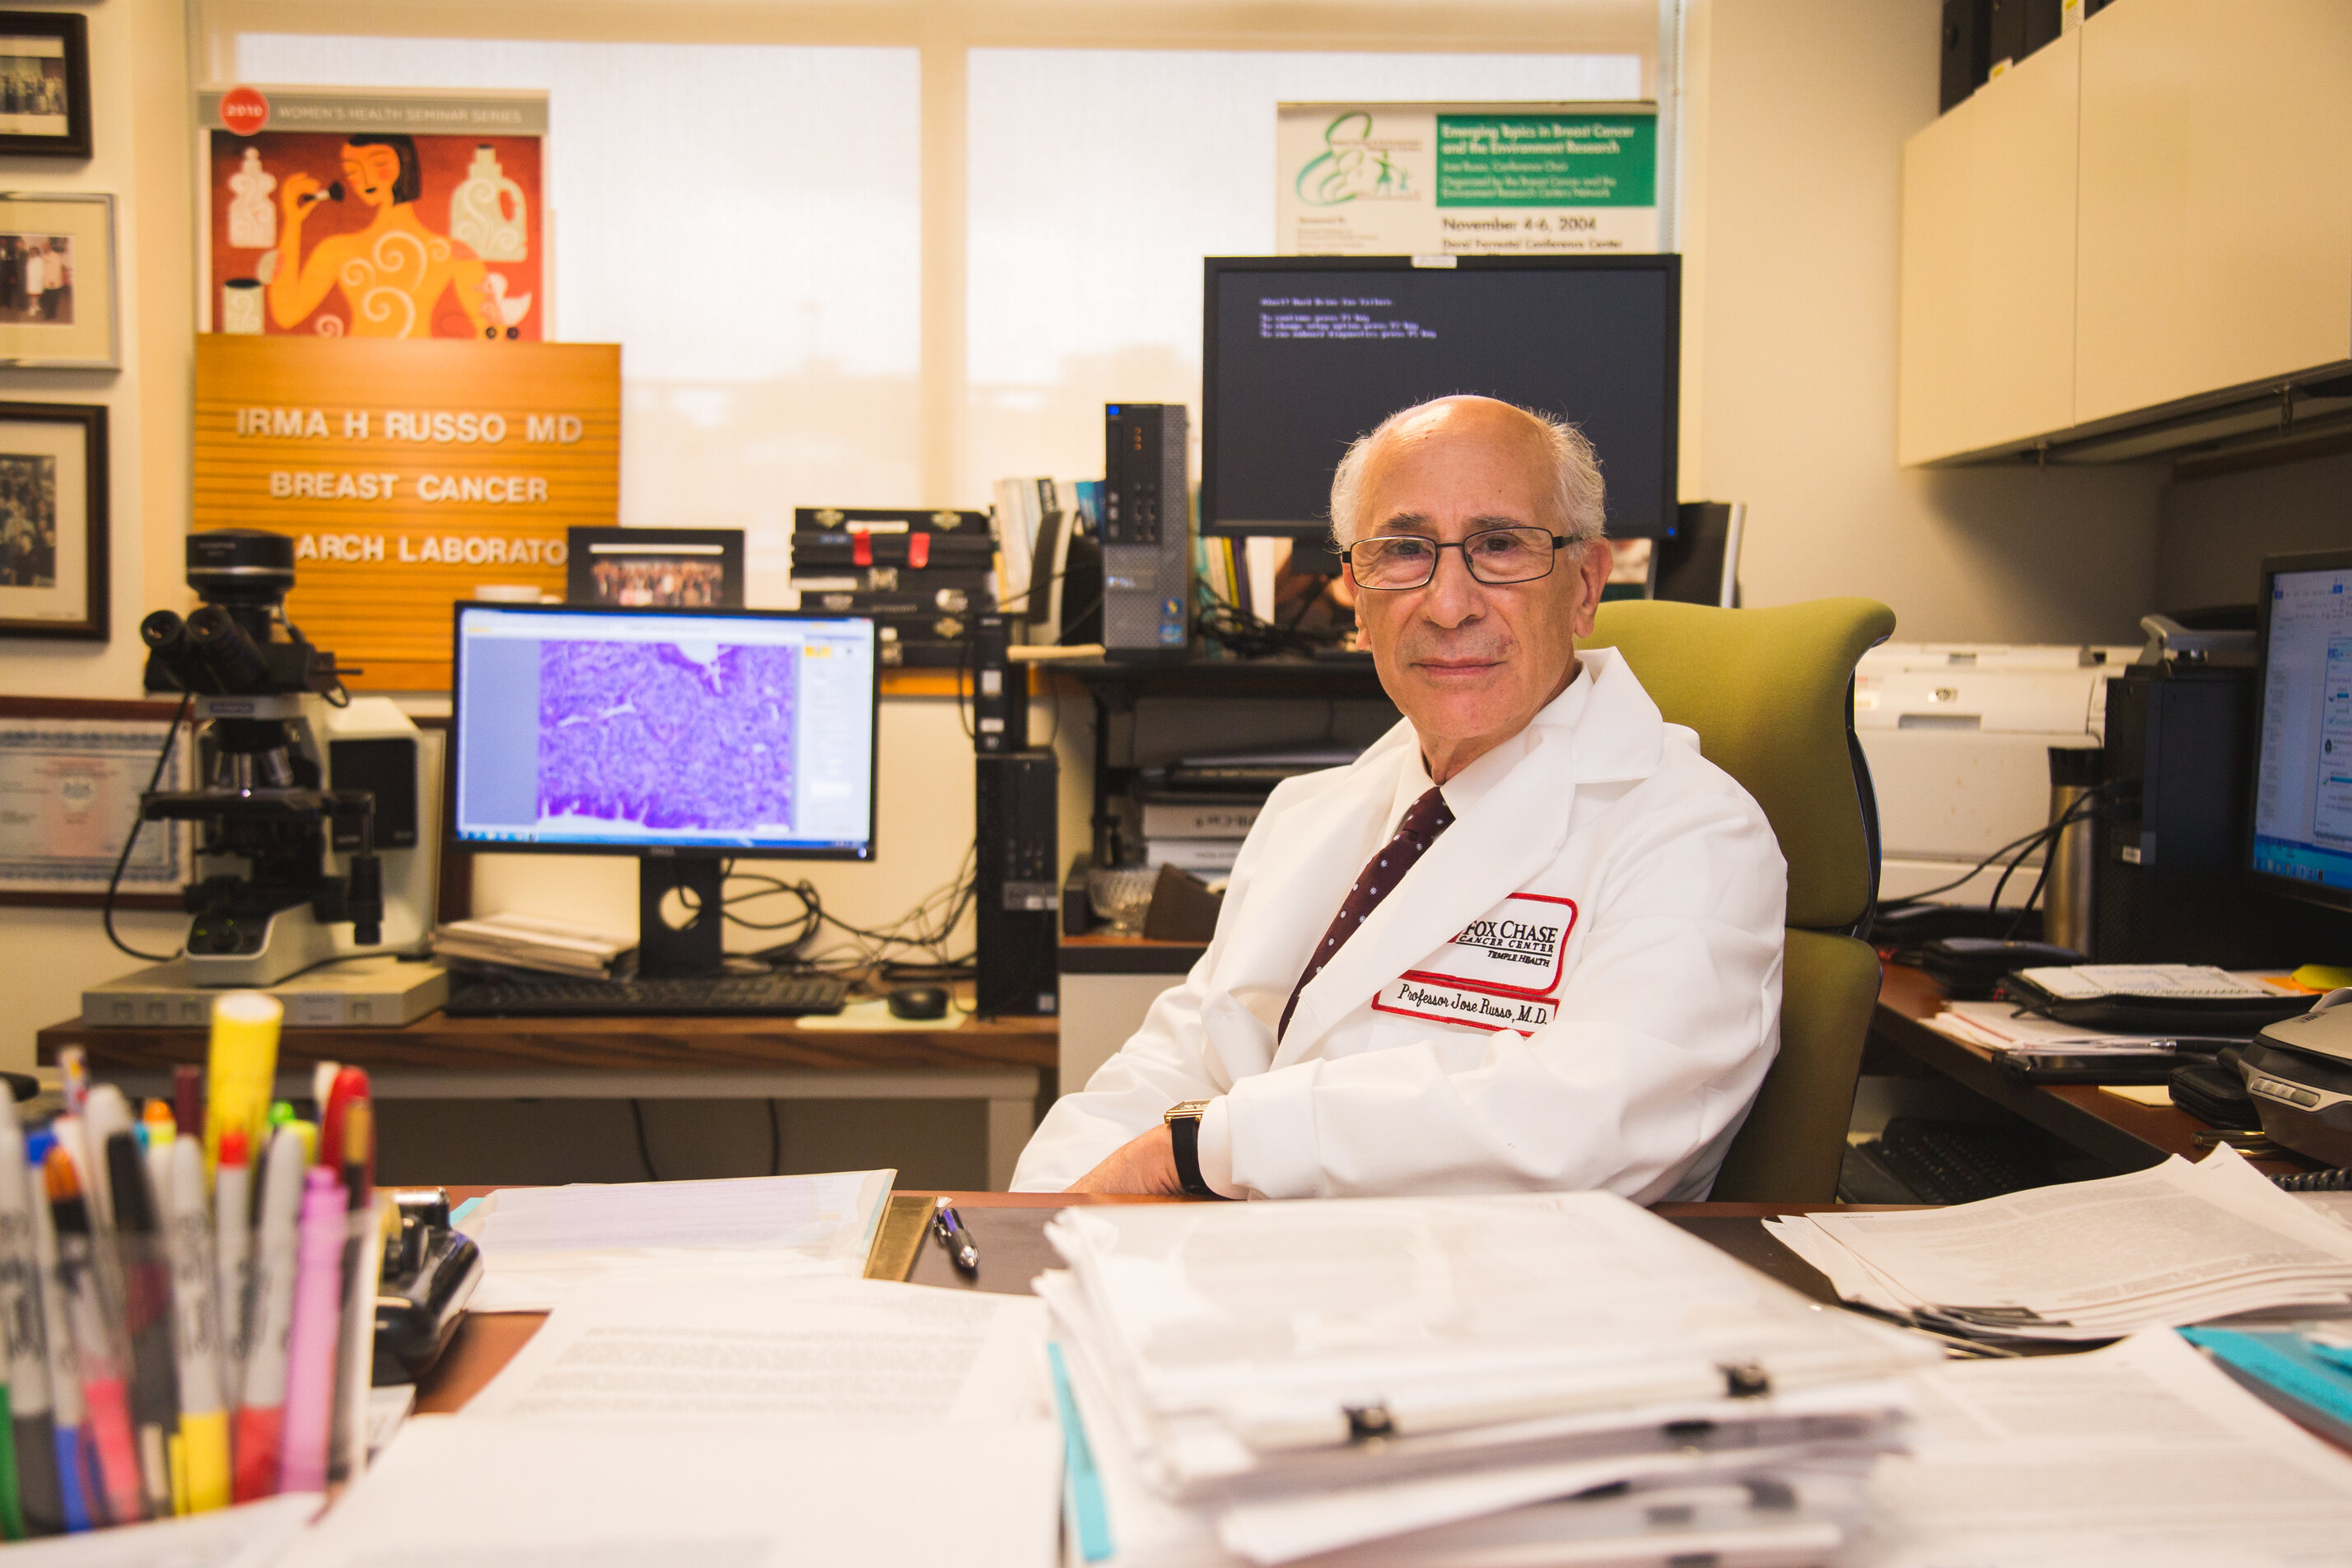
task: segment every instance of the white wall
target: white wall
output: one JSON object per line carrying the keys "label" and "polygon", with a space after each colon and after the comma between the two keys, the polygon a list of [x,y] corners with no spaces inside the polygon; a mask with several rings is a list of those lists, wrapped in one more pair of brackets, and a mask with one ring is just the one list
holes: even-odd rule
{"label": "white wall", "polygon": [[1904,640],[2137,641],[2137,618],[2153,605],[2155,515],[2161,468],[1900,470],[1894,460],[1901,143],[1937,114],[1937,0],[1691,0],[1686,57],[1685,497],[1745,500],[1750,509],[1743,578],[1747,604],[1767,605],[1829,595],[1867,595],[1895,607]]}

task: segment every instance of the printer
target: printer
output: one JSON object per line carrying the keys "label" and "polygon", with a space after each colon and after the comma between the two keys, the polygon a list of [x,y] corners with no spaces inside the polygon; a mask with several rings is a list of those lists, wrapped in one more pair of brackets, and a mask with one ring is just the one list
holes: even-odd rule
{"label": "printer", "polygon": [[2332,1166],[2352,1165],[2352,987],[2329,992],[2304,1014],[2264,1026],[2242,1054],[2239,1066],[2265,1134],[2275,1143]]}
{"label": "printer", "polygon": [[[2103,745],[2106,684],[2140,653],[2136,647],[1887,643],[1864,653],[1854,676],[1853,719],[1876,796],[1882,851],[1881,900],[1895,901],[1950,882],[1993,851],[2048,824],[2051,806],[2049,747]],[[2000,877],[1998,866],[1932,898],[1938,902],[1983,904]],[[2032,875],[2014,876],[2002,896],[2004,908],[2022,905],[2033,884]],[[2024,864],[2038,867],[2038,852]]]}

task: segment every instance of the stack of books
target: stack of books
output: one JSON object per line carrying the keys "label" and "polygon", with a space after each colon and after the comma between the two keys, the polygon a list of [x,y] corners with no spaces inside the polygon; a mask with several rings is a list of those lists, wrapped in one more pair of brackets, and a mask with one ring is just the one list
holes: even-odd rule
{"label": "stack of books", "polygon": [[967,660],[966,642],[973,616],[997,607],[996,548],[987,514],[970,510],[803,508],[795,510],[792,582],[802,609],[868,615],[877,618],[881,663],[888,667],[955,668]]}
{"label": "stack of books", "polygon": [[501,914],[441,924],[434,932],[433,944],[436,956],[461,963],[486,964],[574,977],[601,979],[612,976],[621,958],[635,945],[626,938],[594,929],[521,914]]}
{"label": "stack of books", "polygon": [[1296,1204],[1072,1207],[1046,1228],[1066,1268],[1040,1278],[1068,1451],[1067,1534],[1088,1563],[1279,1563],[1343,1552],[1348,1562],[1826,1562],[1864,1511],[1872,1465],[1900,1446],[1913,1400],[1903,1375],[1939,1359],[1926,1338],[1829,1311],[1623,1199],[1591,1193]]}

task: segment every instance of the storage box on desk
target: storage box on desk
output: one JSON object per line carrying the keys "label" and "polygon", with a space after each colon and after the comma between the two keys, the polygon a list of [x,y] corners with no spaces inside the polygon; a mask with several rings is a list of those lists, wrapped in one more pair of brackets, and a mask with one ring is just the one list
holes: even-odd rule
{"label": "storage box on desk", "polygon": [[919,569],[879,566],[862,570],[795,572],[791,580],[803,609],[881,616],[970,616],[992,610],[998,603],[993,572],[951,568]]}
{"label": "storage box on desk", "polygon": [[804,508],[796,510],[793,557],[796,575],[819,568],[865,571],[876,567],[992,572],[996,549],[986,513],[974,511],[871,509]]}

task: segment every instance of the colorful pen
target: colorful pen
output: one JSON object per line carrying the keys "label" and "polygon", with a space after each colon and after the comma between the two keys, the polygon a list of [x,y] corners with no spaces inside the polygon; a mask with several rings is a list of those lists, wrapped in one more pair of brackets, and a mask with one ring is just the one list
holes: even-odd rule
{"label": "colorful pen", "polygon": [[67,1114],[78,1117],[83,1114],[89,1085],[85,1051],[79,1047],[64,1047],[58,1053],[62,1098]]}
{"label": "colorful pen", "polygon": [[204,1129],[204,1070],[192,1064],[182,1064],[174,1067],[173,1106],[176,1131],[180,1137],[192,1139],[201,1139]]}
{"label": "colorful pen", "polygon": [[231,1124],[245,1129],[250,1150],[260,1150],[273,1092],[283,1006],[277,999],[262,993],[246,992],[223,995],[214,1004],[206,1081],[209,1093],[204,1122],[207,1170],[217,1164],[220,1132]]}
{"label": "colorful pen", "polygon": [[109,1523],[134,1522],[147,1517],[139,1459],[124,1384],[123,1357],[111,1312],[110,1274],[102,1250],[94,1240],[89,1215],[72,1161],[62,1149],[52,1149],[45,1164],[45,1186],[50,1203],[58,1252],[58,1272],[86,1407],[86,1458],[96,1472],[96,1492],[104,1499]]}
{"label": "colorful pen", "polygon": [[[103,1505],[96,1491],[96,1473],[88,1455],[86,1410],[59,1270],[58,1241],[45,1189],[40,1191],[33,1206],[35,1241],[50,1394],[54,1451],[60,1521],[66,1531],[88,1531],[103,1519]],[[52,1133],[44,1130],[26,1140],[27,1173],[41,1169],[57,1142]]]}
{"label": "colorful pen", "polygon": [[313,1104],[317,1121],[323,1129],[327,1123],[329,1108],[341,1071],[341,1064],[331,1060],[321,1060],[314,1064],[312,1074]]}
{"label": "colorful pen", "polygon": [[0,1342],[5,1342],[6,1386],[0,1398],[5,1403],[6,1461],[0,1478],[0,1536],[19,1541],[28,1533],[27,1512],[40,1508],[26,1484],[40,1460],[53,1460],[47,1371],[39,1342],[39,1304],[30,1205],[30,1187],[21,1132],[11,1097],[0,1088]]}
{"label": "colorful pen", "polygon": [[202,1149],[194,1141],[180,1140],[170,1147],[169,1184],[165,1195],[166,1236],[172,1279],[181,1463],[174,1468],[185,1486],[175,1485],[175,1501],[184,1499],[184,1512],[205,1512],[228,1505],[231,1483],[228,1419],[222,1393],[221,1333],[212,1241],[212,1215],[206,1193]]}
{"label": "colorful pen", "polygon": [[289,1334],[279,1489],[282,1492],[323,1490],[327,1477],[341,1307],[341,1261],[347,1204],[341,1182],[323,1165],[309,1169],[303,1197],[293,1317]]}
{"label": "colorful pen", "polygon": [[[110,1242],[116,1222],[111,1172],[108,1152],[110,1142],[118,1133],[135,1137],[136,1122],[126,1098],[114,1085],[101,1083],[91,1085],[86,1099],[79,1143],[68,1143],[68,1152],[75,1159],[94,1236],[100,1242]],[[110,1279],[116,1278],[109,1262]]]}
{"label": "colorful pen", "polygon": [[216,1312],[220,1321],[222,1387],[227,1404],[237,1404],[243,1386],[243,1371],[250,1307],[252,1220],[248,1136],[241,1126],[225,1130],[218,1151],[218,1164],[215,1173],[214,1209]]}
{"label": "colorful pen", "polygon": [[379,1232],[374,1205],[373,1112],[363,1069],[347,1068],[337,1087],[342,1104],[341,1172],[347,1205],[341,1261],[342,1304],[339,1334],[339,1371],[336,1384],[329,1459],[329,1480],[338,1482],[349,1479],[364,1462],[365,1413],[372,1373],[373,1305],[381,1271],[382,1246],[370,1247]]}
{"label": "colorful pen", "polygon": [[105,1163],[112,1187],[122,1290],[123,1331],[130,1348],[130,1401],[150,1515],[162,1518],[173,1512],[173,1491],[171,1441],[178,1433],[178,1397],[173,1363],[171,1269],[165,1256],[155,1199],[135,1134],[124,1131],[107,1139]]}
{"label": "colorful pen", "polygon": [[234,1500],[243,1503],[276,1494],[281,1468],[283,1415],[288,1385],[289,1342],[298,1272],[299,1215],[308,1162],[302,1135],[289,1125],[280,1127],[271,1141],[262,1170],[258,1235],[253,1265],[252,1300],[245,1364],[235,1432]]}

